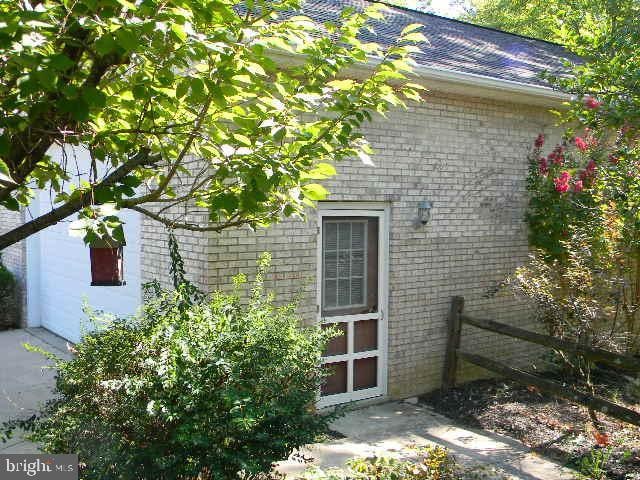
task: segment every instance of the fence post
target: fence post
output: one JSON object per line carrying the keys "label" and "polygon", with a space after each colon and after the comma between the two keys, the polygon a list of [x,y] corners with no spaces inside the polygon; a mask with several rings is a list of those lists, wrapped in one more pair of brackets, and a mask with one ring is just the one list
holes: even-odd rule
{"label": "fence post", "polygon": [[461,327],[461,316],[464,305],[464,298],[460,296],[453,296],[448,318],[448,333],[446,351],[442,379],[442,390],[445,391],[455,386],[456,381],[457,359],[457,351],[460,347]]}

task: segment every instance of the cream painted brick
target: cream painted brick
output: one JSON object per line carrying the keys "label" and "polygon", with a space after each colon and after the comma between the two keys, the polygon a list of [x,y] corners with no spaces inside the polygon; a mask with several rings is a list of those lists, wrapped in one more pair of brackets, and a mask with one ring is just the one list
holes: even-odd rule
{"label": "cream painted brick", "polygon": [[[553,132],[553,118],[543,109],[470,98],[433,95],[426,104],[391,113],[388,120],[377,119],[365,128],[365,134],[376,150],[374,169],[353,161],[338,164],[338,176],[326,183],[332,201],[387,202],[391,209],[389,291],[389,394],[400,399],[439,387],[446,340],[446,317],[451,296],[465,295],[468,313],[534,328],[525,306],[506,296],[488,298],[487,293],[515,268],[526,260],[528,249],[523,215],[526,204],[526,157],[532,141],[540,131]],[[241,272],[251,276],[255,271],[255,261],[262,251],[272,251],[273,264],[268,284],[284,303],[301,294],[300,312],[308,323],[316,317],[316,213],[312,211],[306,221],[288,219],[257,234],[243,228],[211,236],[208,276],[210,289],[226,289],[231,275]],[[469,327],[465,332],[463,346],[510,363],[527,364],[539,351]],[[434,205],[431,224],[416,229],[417,203],[422,200],[431,200]],[[461,379],[473,378],[483,374],[479,370],[462,366]]]}
{"label": "cream painted brick", "polygon": [[[363,130],[375,149],[375,167],[366,167],[356,160],[338,164],[338,176],[326,183],[332,201],[386,202],[390,208],[390,236],[388,378],[390,397],[401,398],[426,392],[439,387],[446,340],[446,317],[452,295],[464,295],[467,313],[535,329],[526,306],[507,296],[490,297],[487,293],[527,258],[528,248],[523,216],[526,205],[526,157],[534,137],[541,131],[554,135],[553,117],[542,108],[471,98],[432,94],[425,104],[390,113],[388,120],[378,118]],[[306,220],[286,219],[271,228],[254,232],[245,227],[212,234],[177,231],[190,278],[207,290],[229,290],[232,276],[241,272],[252,278],[261,252],[270,251],[274,261],[265,285],[274,291],[282,304],[300,298],[299,313],[306,324],[316,319],[316,282],[317,214],[313,210]],[[540,351],[470,327],[465,329],[462,347],[514,364],[528,364]],[[144,282],[156,278],[168,283],[168,261],[165,229],[147,218],[142,227],[142,269]],[[422,200],[433,201],[432,220],[426,227],[416,227],[417,204]],[[461,365],[461,379],[471,379],[485,374],[481,370]]]}

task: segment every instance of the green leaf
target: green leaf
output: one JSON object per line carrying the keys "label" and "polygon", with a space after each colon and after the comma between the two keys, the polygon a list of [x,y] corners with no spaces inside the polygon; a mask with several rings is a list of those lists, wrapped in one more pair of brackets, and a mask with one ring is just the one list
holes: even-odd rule
{"label": "green leaf", "polygon": [[[6,155],[9,153],[10,149],[10,145],[9,140],[6,135],[0,135],[0,156]],[[9,173],[8,167],[3,162],[4,168],[7,168],[7,171],[5,173]],[[1,169],[3,167],[1,166],[0,166]]]}
{"label": "green leaf", "polygon": [[74,98],[70,99],[66,98],[62,98],[58,100],[58,105],[61,112],[65,113],[69,113],[74,120],[79,121],[86,121],[89,117],[89,109],[87,103],[84,99],[78,98]]}
{"label": "green leaf", "polygon": [[86,102],[89,108],[102,108],[106,105],[107,97],[105,93],[101,91],[94,87],[87,87],[82,91],[81,96]]}
{"label": "green leaf", "polygon": [[122,183],[128,186],[133,188],[137,188],[142,182],[137,176],[133,175],[127,175],[122,181]]}
{"label": "green leaf", "polygon": [[406,35],[401,38],[406,41],[418,43],[423,42],[427,42],[427,39],[424,34],[423,34],[419,32],[414,32]]}
{"label": "green leaf", "polygon": [[274,142],[277,143],[281,143],[284,138],[286,133],[286,129],[283,125],[283,127],[278,127],[272,130],[272,137]]}
{"label": "green leaf", "polygon": [[121,221],[116,227],[111,230],[110,235],[116,241],[121,243],[125,243],[125,237],[124,230]]}
{"label": "green leaf", "polygon": [[189,82],[191,91],[189,97],[191,101],[198,103],[203,101],[206,97],[205,88],[204,82],[199,78],[195,77],[196,78],[190,78]]}
{"label": "green leaf", "polygon": [[249,72],[255,75],[266,76],[266,72],[261,65],[254,63],[248,63],[245,67]]}
{"label": "green leaf", "polygon": [[49,57],[48,62],[49,65],[56,70],[63,71],[67,70],[75,65],[75,64],[69,57],[62,53],[58,53]]}
{"label": "green leaf", "polygon": [[311,179],[316,180],[325,179],[330,177],[336,175],[336,170],[334,166],[330,164],[326,163],[319,163],[313,169],[308,172],[303,172],[300,177],[302,181],[303,180]]}
{"label": "green leaf", "polygon": [[415,90],[420,90],[427,91],[428,89],[422,85],[414,83],[407,83],[402,86],[411,88]]}
{"label": "green leaf", "polygon": [[414,24],[407,25],[401,32],[400,36],[404,36],[414,31],[415,31],[424,27],[424,25],[419,23],[412,23]]}
{"label": "green leaf", "polygon": [[227,212],[233,212],[238,208],[239,204],[238,198],[234,195],[230,193],[224,193],[216,196],[211,203],[211,209],[215,211],[216,210],[224,210]]}
{"label": "green leaf", "polygon": [[127,0],[116,0],[119,4],[123,6],[126,10],[134,11],[138,9],[137,8],[136,5],[132,3]]}
{"label": "green leaf", "polygon": [[182,25],[174,23],[171,26],[171,30],[175,35],[181,42],[185,42],[187,38],[187,35]]}
{"label": "green leaf", "polygon": [[138,48],[140,44],[140,40],[138,36],[134,32],[129,29],[123,27],[115,31],[115,42],[127,52],[134,51]]}
{"label": "green leaf", "polygon": [[321,185],[312,183],[313,184],[307,184],[302,186],[302,191],[305,197],[311,200],[315,201],[324,200],[327,196],[329,192]]}
{"label": "green leaf", "polygon": [[0,173],[2,173],[8,176],[10,175],[10,171],[8,167],[4,161],[0,159]]}
{"label": "green leaf", "polygon": [[106,33],[95,42],[94,45],[96,52],[102,55],[106,55],[112,52],[117,48],[117,44],[112,34],[110,32]]}
{"label": "green leaf", "polygon": [[53,201],[55,203],[61,203],[66,202],[69,200],[70,196],[68,193],[64,192],[59,192],[55,197]]}
{"label": "green leaf", "polygon": [[176,98],[182,98],[188,93],[190,86],[190,79],[188,78],[184,78],[177,84],[176,89]]}
{"label": "green leaf", "polygon": [[19,211],[20,207],[19,203],[16,199],[12,197],[9,197],[1,202],[8,210],[15,211]]}
{"label": "green leaf", "polygon": [[96,187],[93,192],[94,200],[98,203],[106,203],[114,199],[114,193],[111,188],[102,186],[103,187]]}
{"label": "green leaf", "polygon": [[344,79],[346,80],[334,80],[327,83],[328,87],[334,88],[338,90],[347,90],[353,88],[353,87],[355,83],[353,80],[349,79]]}

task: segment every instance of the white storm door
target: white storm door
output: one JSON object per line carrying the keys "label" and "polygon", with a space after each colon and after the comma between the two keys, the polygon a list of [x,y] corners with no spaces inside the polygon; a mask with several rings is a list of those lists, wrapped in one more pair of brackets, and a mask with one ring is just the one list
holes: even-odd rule
{"label": "white storm door", "polygon": [[332,326],[341,333],[329,342],[323,358],[323,366],[329,373],[320,392],[319,406],[321,407],[379,396],[386,393],[386,363],[387,331],[383,308],[386,297],[386,271],[387,251],[385,210],[341,210],[320,210],[319,247],[319,290],[318,299],[320,319],[323,329]]}

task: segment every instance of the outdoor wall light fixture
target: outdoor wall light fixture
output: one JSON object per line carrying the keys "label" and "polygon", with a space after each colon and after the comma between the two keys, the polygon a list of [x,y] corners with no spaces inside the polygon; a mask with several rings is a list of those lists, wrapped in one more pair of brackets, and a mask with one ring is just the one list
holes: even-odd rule
{"label": "outdoor wall light fixture", "polygon": [[420,201],[418,204],[418,219],[421,225],[426,225],[430,221],[431,217],[432,202],[428,201]]}

